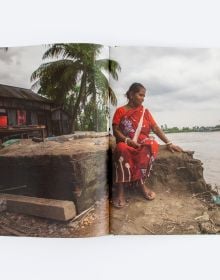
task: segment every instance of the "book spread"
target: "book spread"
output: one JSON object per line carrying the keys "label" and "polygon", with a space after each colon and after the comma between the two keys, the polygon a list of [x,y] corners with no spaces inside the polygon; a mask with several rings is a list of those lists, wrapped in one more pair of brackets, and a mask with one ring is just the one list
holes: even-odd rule
{"label": "book spread", "polygon": [[219,140],[220,132],[219,103],[220,49],[152,47],[142,46],[105,46],[93,43],[60,43],[25,47],[0,47],[0,236],[52,237],[86,237],[108,235],[211,234],[220,233],[220,151]]}

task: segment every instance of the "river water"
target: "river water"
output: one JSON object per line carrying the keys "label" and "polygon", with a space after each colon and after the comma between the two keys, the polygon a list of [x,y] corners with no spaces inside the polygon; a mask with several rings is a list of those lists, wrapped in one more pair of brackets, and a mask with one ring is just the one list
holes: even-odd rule
{"label": "river water", "polygon": [[203,162],[204,172],[204,177],[207,183],[211,184],[213,187],[216,186],[220,187],[220,131],[215,132],[199,132],[177,133],[171,133],[166,135],[173,143],[181,147],[182,149],[187,150],[195,151],[194,155],[193,155],[195,159],[199,159]]}

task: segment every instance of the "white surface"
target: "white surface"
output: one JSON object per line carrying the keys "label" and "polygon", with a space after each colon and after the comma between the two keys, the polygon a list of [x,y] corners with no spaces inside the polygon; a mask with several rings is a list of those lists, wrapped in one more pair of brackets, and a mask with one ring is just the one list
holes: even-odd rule
{"label": "white surface", "polygon": [[[152,46],[220,47],[219,27],[220,23],[218,1],[176,1],[164,0],[140,1],[126,1],[107,0],[79,1],[29,1],[21,0],[17,1],[1,1],[0,34],[0,46],[32,45],[51,42],[97,42],[110,45],[138,45],[142,44]],[[158,236],[154,237],[144,236],[132,236],[114,237],[109,237],[82,239],[62,239],[14,238],[0,237],[0,249],[1,279],[32,279],[67,279],[71,277],[77,279],[171,279],[218,279],[220,236]]]}
{"label": "white surface", "polygon": [[200,279],[218,279],[219,255],[217,251],[219,248],[219,236],[214,236],[210,237],[206,236],[183,236],[179,237],[173,236],[159,236],[155,237],[145,236],[123,236],[121,237],[104,237],[85,239],[51,239],[29,238],[0,238],[1,250],[1,279],[29,279],[33,280],[46,279],[60,280],[61,279],[90,279],[101,280],[106,279],[110,280],[115,279],[167,279],[171,280]]}

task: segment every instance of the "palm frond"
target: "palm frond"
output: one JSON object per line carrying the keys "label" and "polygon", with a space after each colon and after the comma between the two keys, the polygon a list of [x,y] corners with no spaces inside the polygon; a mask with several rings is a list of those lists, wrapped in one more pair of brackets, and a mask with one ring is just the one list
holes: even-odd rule
{"label": "palm frond", "polygon": [[116,73],[121,71],[121,67],[119,63],[117,61],[109,59],[101,59],[96,61],[97,66],[106,71],[108,71],[111,76],[116,80],[118,80],[118,74]]}
{"label": "palm frond", "polygon": [[104,101],[105,105],[108,101],[108,97],[110,102],[113,105],[117,105],[117,98],[114,92],[109,85],[109,81],[108,79],[100,69],[96,68],[95,81],[96,86],[99,91],[99,93],[102,97]]}
{"label": "palm frond", "polygon": [[61,60],[55,61],[42,64],[39,68],[32,73],[31,77],[31,81],[33,81],[42,77],[45,75],[49,75],[53,73],[53,74],[57,73],[59,76],[59,73],[63,71],[65,69],[72,68],[70,67],[79,69],[80,67],[79,63],[77,61],[75,62],[71,60],[63,59]]}

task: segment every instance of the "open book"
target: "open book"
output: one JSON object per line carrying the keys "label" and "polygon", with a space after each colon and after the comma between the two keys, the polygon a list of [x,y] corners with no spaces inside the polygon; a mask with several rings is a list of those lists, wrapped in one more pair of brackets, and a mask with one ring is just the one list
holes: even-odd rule
{"label": "open book", "polygon": [[0,235],[51,237],[83,237],[113,234],[183,234],[218,233],[220,229],[219,163],[220,163],[218,139],[220,135],[219,113],[220,105],[218,92],[220,68],[215,57],[220,57],[220,49],[183,49],[171,48],[115,46],[109,47],[96,44],[72,44],[68,43],[26,47],[0,48]]}

